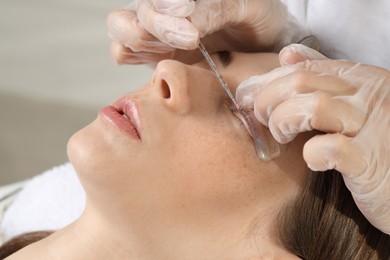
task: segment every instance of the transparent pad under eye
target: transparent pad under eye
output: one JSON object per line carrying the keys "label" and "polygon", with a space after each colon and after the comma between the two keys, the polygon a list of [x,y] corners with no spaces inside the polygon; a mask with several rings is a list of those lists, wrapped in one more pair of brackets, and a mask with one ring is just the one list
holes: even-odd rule
{"label": "transparent pad under eye", "polygon": [[261,160],[268,161],[277,157],[280,155],[280,148],[279,143],[275,140],[267,127],[266,127],[257,120],[253,112],[243,111],[242,112],[247,122],[247,126],[254,143],[257,155]]}

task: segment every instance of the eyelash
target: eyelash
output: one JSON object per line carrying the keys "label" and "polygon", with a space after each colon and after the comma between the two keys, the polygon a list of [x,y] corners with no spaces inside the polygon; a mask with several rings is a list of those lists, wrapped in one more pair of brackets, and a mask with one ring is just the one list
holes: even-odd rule
{"label": "eyelash", "polygon": [[[246,117],[245,121],[242,117],[244,116],[238,112],[232,103],[226,103],[226,104],[228,108],[237,119],[242,127],[245,127],[246,130],[251,137],[252,135],[250,128],[252,127],[250,126],[254,124],[254,123],[250,118]],[[240,112],[247,115],[248,113],[252,113],[254,112],[246,107],[240,107]]]}
{"label": "eyelash", "polygon": [[[244,125],[244,123],[240,117],[238,116],[238,112],[232,103],[228,102],[226,102],[226,105],[235,118],[237,118],[240,124],[240,125]],[[243,109],[245,109],[244,107]]]}

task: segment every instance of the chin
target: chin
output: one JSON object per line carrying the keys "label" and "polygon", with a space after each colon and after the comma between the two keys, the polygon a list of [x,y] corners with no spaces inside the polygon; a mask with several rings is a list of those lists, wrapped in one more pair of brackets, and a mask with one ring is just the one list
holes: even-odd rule
{"label": "chin", "polygon": [[[117,199],[119,190],[123,188],[122,194],[131,190],[132,183],[138,183],[132,174],[134,172],[139,173],[141,169],[145,167],[145,164],[136,164],[130,155],[121,149],[117,153],[118,147],[117,142],[123,143],[123,139],[114,139],[115,133],[107,132],[96,120],[89,125],[72,135],[67,144],[67,151],[69,160],[72,164],[83,187],[89,201],[93,201],[94,206],[98,205],[105,208],[109,205],[111,205],[113,200]],[[129,165],[142,165],[135,169]],[[139,192],[135,196],[138,200]]]}
{"label": "chin", "polygon": [[101,157],[102,157],[104,149],[99,141],[103,138],[99,135],[99,131],[96,131],[96,127],[94,127],[94,123],[91,124],[80,130],[71,136],[67,144],[67,154],[70,161],[74,167],[80,179],[91,174],[91,173],[96,174],[100,168],[101,171],[103,162]]}
{"label": "chin", "polygon": [[134,145],[134,142],[129,143],[119,134],[103,127],[101,125],[97,119],[94,122],[72,135],[68,142],[67,147],[68,158],[74,167],[77,174],[84,187],[86,186],[85,184],[93,183],[95,185],[104,186],[109,181],[116,179],[122,180],[120,174],[129,168],[128,164],[134,164],[138,158],[135,149],[125,149]]}

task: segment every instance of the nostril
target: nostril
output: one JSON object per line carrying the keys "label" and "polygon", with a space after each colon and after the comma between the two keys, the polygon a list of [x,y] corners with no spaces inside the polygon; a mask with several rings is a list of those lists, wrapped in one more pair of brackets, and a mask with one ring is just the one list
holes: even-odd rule
{"label": "nostril", "polygon": [[163,97],[168,99],[169,98],[171,97],[171,92],[168,84],[165,80],[161,80],[161,89],[162,95]]}

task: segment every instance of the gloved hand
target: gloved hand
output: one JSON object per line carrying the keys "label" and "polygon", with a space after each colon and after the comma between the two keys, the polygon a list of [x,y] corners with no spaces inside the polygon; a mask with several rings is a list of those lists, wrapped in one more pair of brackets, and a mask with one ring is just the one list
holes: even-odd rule
{"label": "gloved hand", "polygon": [[276,140],[282,143],[287,143],[294,139],[298,133],[316,129],[327,133],[310,138],[304,146],[303,155],[309,167],[315,171],[324,171],[330,169],[337,169],[343,176],[344,180],[360,210],[373,225],[385,233],[390,234],[390,71],[382,68],[341,60],[329,60],[322,55],[302,45],[292,45],[280,51],[280,60],[283,67],[276,69],[268,74],[251,78],[240,85],[237,90],[237,99],[240,104],[254,107],[256,118],[270,128],[272,134]]}
{"label": "gloved hand", "polygon": [[[210,53],[221,50],[263,50],[285,45],[302,37],[294,18],[288,15],[286,7],[278,0],[199,0],[195,2],[191,0],[136,0],[127,8],[116,10],[109,15],[107,23],[109,35],[113,42],[111,51],[114,58],[119,64],[153,63],[166,58],[172,58],[187,62],[195,54],[194,50],[198,47],[199,39],[205,37],[201,40]],[[191,22],[186,18],[190,16]]]}

